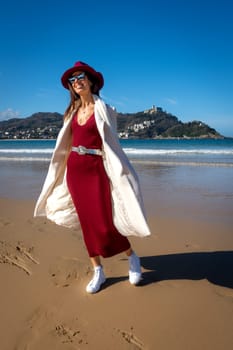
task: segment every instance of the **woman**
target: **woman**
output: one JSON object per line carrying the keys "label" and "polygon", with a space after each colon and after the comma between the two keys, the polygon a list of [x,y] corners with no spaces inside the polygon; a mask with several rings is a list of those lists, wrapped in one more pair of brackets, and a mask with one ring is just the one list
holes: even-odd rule
{"label": "woman", "polygon": [[63,126],[59,134],[46,179],[35,209],[35,216],[41,216],[45,215],[50,219],[58,224],[70,227],[81,225],[84,240],[94,271],[94,276],[86,288],[87,293],[94,293],[98,291],[106,279],[101,263],[100,256],[109,257],[124,251],[129,258],[129,280],[131,284],[136,285],[141,281],[141,273],[140,260],[133,250],[126,236],[133,235],[144,237],[150,234],[145,218],[139,184],[136,174],[120,145],[117,134],[116,123],[116,113],[99,98],[99,92],[105,83],[102,74],[98,72],[88,65],[80,61],[75,63],[73,67],[65,71],[61,79],[63,86],[70,91],[70,103],[65,113]]}

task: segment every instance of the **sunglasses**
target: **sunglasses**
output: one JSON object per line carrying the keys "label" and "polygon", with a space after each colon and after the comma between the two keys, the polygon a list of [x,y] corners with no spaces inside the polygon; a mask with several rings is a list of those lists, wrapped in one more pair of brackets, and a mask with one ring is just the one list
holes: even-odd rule
{"label": "sunglasses", "polygon": [[80,74],[73,76],[69,78],[68,77],[68,81],[72,84],[76,81],[74,80],[82,81],[80,80],[84,80],[86,75],[84,74],[86,73],[80,73]]}

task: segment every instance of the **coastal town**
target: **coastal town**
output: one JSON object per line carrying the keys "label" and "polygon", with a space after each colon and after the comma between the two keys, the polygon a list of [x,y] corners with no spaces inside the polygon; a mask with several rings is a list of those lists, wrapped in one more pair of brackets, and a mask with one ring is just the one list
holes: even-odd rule
{"label": "coastal town", "polygon": [[[163,138],[223,138],[216,130],[210,127],[201,121],[193,121],[184,123],[175,116],[165,111],[160,107],[153,105],[151,108],[137,113],[118,113],[117,121],[119,138],[144,138],[148,139]],[[63,117],[60,113],[42,112],[38,112],[27,118],[16,118],[0,122],[0,139],[54,139],[56,138],[63,123]]]}

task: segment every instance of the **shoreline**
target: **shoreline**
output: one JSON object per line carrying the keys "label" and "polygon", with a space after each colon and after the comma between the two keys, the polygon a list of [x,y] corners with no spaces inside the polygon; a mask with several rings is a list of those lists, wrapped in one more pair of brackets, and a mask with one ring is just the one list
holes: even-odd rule
{"label": "shoreline", "polygon": [[[213,163],[209,164],[197,164],[193,165],[170,162],[169,164],[165,163],[146,161],[137,161],[131,160],[139,178],[147,212],[152,213],[154,212],[161,216],[167,210],[174,215],[179,215],[183,212],[190,216],[194,213],[202,216],[207,212],[213,212],[213,218],[218,217],[220,221],[233,217],[229,212],[225,218],[219,215],[226,210],[233,212],[233,198],[232,167],[228,164],[214,165]],[[2,167],[0,178],[2,185],[0,189],[0,197],[15,199],[29,199],[36,200],[39,195],[41,189],[47,173],[49,162],[45,161],[26,162],[20,161],[6,161]],[[172,204],[177,202],[179,206]]]}
{"label": "shoreline", "polygon": [[[188,136],[180,137],[159,137],[161,136],[151,138],[147,138],[127,137],[119,137],[119,140],[225,140],[230,139],[228,140],[233,140],[233,135],[232,137],[228,136],[211,137],[207,135],[206,136],[194,137],[186,137]],[[19,140],[26,141],[31,141],[35,140],[42,141],[46,141],[50,140],[55,141],[57,140],[57,136],[56,138],[0,138],[0,141],[21,141]]]}
{"label": "shoreline", "polygon": [[[210,167],[233,167],[233,163],[221,162],[217,161],[213,162],[209,161],[176,161],[169,160],[163,161],[151,159],[143,159],[131,158],[128,156],[129,159],[132,164],[138,164],[156,166],[154,165],[163,166],[182,166],[193,167],[197,166]],[[51,159],[51,156],[50,158],[28,157],[19,157],[21,158],[13,157],[0,157],[0,162],[16,162],[20,163],[25,162],[25,161],[34,163],[35,162],[42,163],[46,162],[49,163]]]}

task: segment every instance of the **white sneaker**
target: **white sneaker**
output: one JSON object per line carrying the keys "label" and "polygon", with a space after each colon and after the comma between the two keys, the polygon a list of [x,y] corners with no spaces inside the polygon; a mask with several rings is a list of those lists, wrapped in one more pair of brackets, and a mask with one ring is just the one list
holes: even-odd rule
{"label": "white sneaker", "polygon": [[129,282],[134,285],[136,285],[140,282],[142,273],[141,272],[140,260],[138,256],[133,252],[129,257]]}
{"label": "white sneaker", "polygon": [[104,274],[102,266],[98,266],[94,268],[94,276],[92,280],[89,283],[86,288],[86,292],[91,293],[95,293],[99,291],[101,286],[106,280],[106,278]]}

